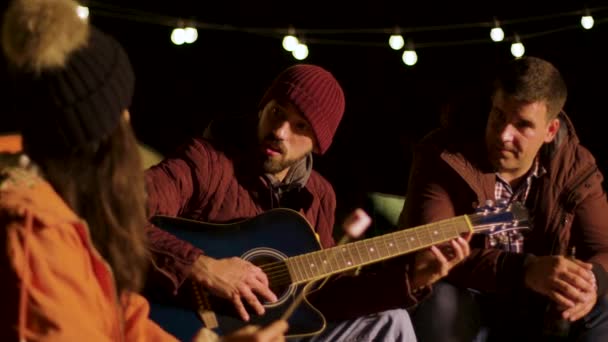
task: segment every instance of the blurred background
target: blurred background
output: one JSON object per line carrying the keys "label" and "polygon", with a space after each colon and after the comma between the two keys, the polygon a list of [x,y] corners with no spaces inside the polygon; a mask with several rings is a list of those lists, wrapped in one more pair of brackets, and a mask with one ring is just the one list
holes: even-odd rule
{"label": "blurred background", "polygon": [[[525,49],[524,54],[542,57],[554,63],[562,72],[569,87],[569,96],[566,108],[575,124],[582,141],[595,155],[604,174],[608,169],[608,150],[604,141],[608,71],[608,54],[605,50],[608,34],[608,1],[490,1],[480,4],[464,1],[443,2],[382,0],[368,1],[242,1],[196,1],[176,0],[157,2],[133,0],[82,1],[92,23],[117,38],[128,52],[136,73],[136,89],[131,110],[135,130],[139,140],[162,153],[167,153],[190,136],[201,133],[212,118],[254,113],[265,89],[280,71],[296,62],[317,64],[331,71],[343,86],[346,96],[346,112],[332,146],[326,155],[315,158],[315,167],[334,184],[340,209],[348,209],[359,204],[368,192],[403,195],[406,190],[412,145],[438,125],[441,111],[447,104],[476,95],[497,63],[514,58],[511,48],[518,36]],[[306,58],[299,60],[282,46],[283,37],[291,32],[309,49]],[[177,45],[171,39],[173,30],[188,26],[198,29],[195,41]],[[8,109],[2,115],[2,132],[15,131],[15,113]],[[389,37],[400,32],[406,45],[396,50],[389,46]],[[417,62],[407,66],[403,59],[404,49],[416,51]],[[496,26],[503,28],[504,40],[496,42],[491,39],[489,31]],[[586,30],[580,22],[584,14],[593,17],[593,26]],[[9,91],[2,91],[0,101],[8,102]],[[6,80],[4,67],[0,79]]]}

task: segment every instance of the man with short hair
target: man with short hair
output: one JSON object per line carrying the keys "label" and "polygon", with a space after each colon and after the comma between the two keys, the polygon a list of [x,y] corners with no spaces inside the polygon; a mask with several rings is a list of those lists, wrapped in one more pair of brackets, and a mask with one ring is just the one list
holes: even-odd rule
{"label": "man with short hair", "polygon": [[[558,70],[550,62],[534,57],[525,57],[511,62],[499,71],[492,90],[490,114],[480,119],[468,111],[469,118],[449,116],[445,126],[429,134],[416,149],[410,176],[406,202],[400,218],[402,226],[410,227],[473,212],[487,203],[499,205],[519,202],[529,208],[531,229],[501,234],[471,242],[471,256],[452,271],[445,280],[435,285],[433,296],[419,306],[414,315],[414,325],[419,338],[424,341],[470,341],[482,332],[492,340],[537,340],[542,337],[562,335],[580,341],[608,340],[606,316],[608,277],[608,204],[602,184],[603,178],[591,153],[581,145],[570,120],[563,110],[567,95],[566,85]],[[570,329],[561,332],[550,327],[561,322]],[[568,256],[574,248],[576,252],[575,260]]]}

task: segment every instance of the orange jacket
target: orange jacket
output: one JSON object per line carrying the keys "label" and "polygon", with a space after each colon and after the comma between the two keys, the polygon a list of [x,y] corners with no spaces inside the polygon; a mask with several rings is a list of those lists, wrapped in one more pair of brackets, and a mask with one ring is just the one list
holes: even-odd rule
{"label": "orange jacket", "polygon": [[[22,138],[19,133],[2,133],[0,136],[0,152],[10,153],[14,153],[21,152],[23,147]],[[157,151],[151,147],[139,141],[138,146],[143,166],[142,166],[144,170],[156,164],[162,160],[163,156]]]}
{"label": "orange jacket", "polygon": [[70,209],[49,184],[30,171],[17,167],[3,167],[0,155],[0,227],[4,230],[0,235],[5,252],[0,254],[0,293],[2,304],[0,308],[0,341],[15,340],[62,341],[177,341],[148,318],[149,306],[144,298],[135,293],[123,296],[120,305],[114,284],[112,270],[92,244],[87,225]]}
{"label": "orange jacket", "polygon": [[22,139],[20,134],[14,133],[7,134],[0,134],[0,152],[4,152],[15,153],[21,151],[22,147]]}

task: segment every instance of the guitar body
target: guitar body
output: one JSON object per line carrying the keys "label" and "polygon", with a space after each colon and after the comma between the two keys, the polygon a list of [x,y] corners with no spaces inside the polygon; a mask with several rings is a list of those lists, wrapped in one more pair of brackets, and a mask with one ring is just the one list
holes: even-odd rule
{"label": "guitar body", "polygon": [[[320,246],[313,230],[305,218],[296,211],[281,208],[268,211],[255,217],[231,224],[211,224],[187,219],[163,216],[155,216],[151,221],[159,227],[203,250],[205,254],[217,259],[232,257],[240,257],[259,266],[275,263],[279,265],[286,258],[320,250]],[[279,298],[278,303],[264,303],[266,312],[263,316],[259,316],[248,307],[251,317],[250,322],[244,322],[238,315],[231,302],[208,294],[211,310],[215,312],[219,326],[215,331],[222,336],[249,324],[264,326],[281,317],[296,297],[302,290],[304,285],[297,286],[291,285],[289,279],[285,279],[286,268],[277,267],[281,272],[282,277],[267,272],[272,290]],[[183,291],[185,287],[190,287],[188,282],[182,286],[180,298],[161,298],[149,294],[151,308],[150,317],[163,328],[181,340],[190,340],[203,325],[197,314],[198,305],[190,290]],[[316,335],[325,328],[325,320],[321,313],[304,300],[289,319],[289,330],[286,335],[291,337]]]}

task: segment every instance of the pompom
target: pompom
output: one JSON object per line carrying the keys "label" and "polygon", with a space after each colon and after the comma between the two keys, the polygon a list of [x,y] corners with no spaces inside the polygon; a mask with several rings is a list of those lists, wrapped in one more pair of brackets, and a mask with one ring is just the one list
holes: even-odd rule
{"label": "pompom", "polygon": [[35,72],[43,70],[63,67],[71,53],[86,45],[89,35],[89,25],[87,19],[81,19],[77,14],[78,3],[72,0],[14,0],[6,11],[2,31],[2,47],[7,60],[16,67]]}

